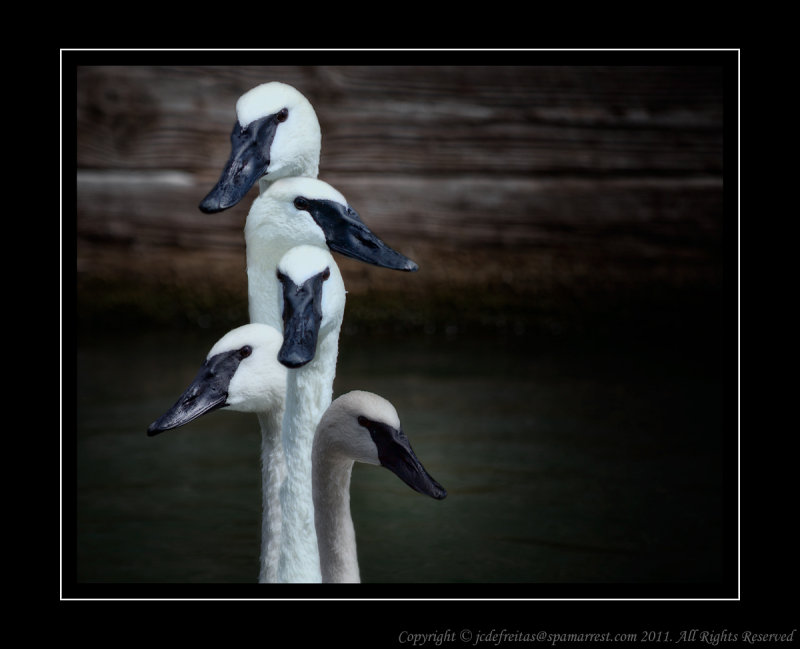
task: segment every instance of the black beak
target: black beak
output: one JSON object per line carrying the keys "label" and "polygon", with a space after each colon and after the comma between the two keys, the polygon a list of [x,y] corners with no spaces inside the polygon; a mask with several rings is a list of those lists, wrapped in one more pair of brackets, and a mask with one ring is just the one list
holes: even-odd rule
{"label": "black beak", "polygon": [[249,355],[248,348],[218,354],[208,359],[201,367],[193,381],[171,408],[147,428],[147,436],[153,436],[160,433],[186,424],[203,415],[226,405],[229,384],[242,358]]}
{"label": "black beak", "polygon": [[267,116],[253,122],[243,129],[237,121],[231,134],[231,154],[217,184],[199,205],[199,209],[206,213],[216,213],[234,206],[242,199],[258,180],[265,174],[270,163],[270,150],[279,122],[278,114]]}
{"label": "black beak", "polygon": [[389,469],[414,490],[438,500],[444,499],[447,494],[445,488],[436,481],[427,471],[418,459],[402,429],[396,429],[384,423],[370,420],[366,417],[360,416],[358,420],[360,424],[368,429],[378,449],[379,458],[381,465]]}
{"label": "black beak", "polygon": [[307,200],[308,210],[312,217],[324,232],[327,245],[331,250],[360,261],[385,268],[406,271],[415,271],[419,268],[415,262],[391,248],[379,238],[365,225],[356,210],[333,201],[323,200]]}
{"label": "black beak", "polygon": [[330,270],[326,270],[310,278],[299,286],[284,274],[278,274],[283,286],[283,307],[284,337],[282,346],[277,359],[285,366],[293,369],[303,366],[312,360],[315,356],[322,315],[321,303],[322,297],[322,284],[330,275]]}

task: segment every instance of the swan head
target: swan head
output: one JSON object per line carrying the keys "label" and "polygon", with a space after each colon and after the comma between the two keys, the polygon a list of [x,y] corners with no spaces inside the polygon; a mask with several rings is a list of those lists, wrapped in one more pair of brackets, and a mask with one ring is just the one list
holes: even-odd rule
{"label": "swan head", "polygon": [[387,399],[373,393],[356,390],[343,395],[334,400],[321,419],[316,431],[313,450],[315,457],[356,461],[386,467],[414,490],[439,500],[447,496],[446,489],[430,475],[416,456],[407,437],[403,431],[395,408]]}
{"label": "swan head", "polygon": [[260,178],[270,182],[278,178],[290,176],[317,176],[321,145],[321,131],[315,111],[308,100],[292,86],[277,81],[258,85],[240,97],[236,105],[237,119],[231,133],[231,153],[218,182],[200,204],[200,210],[207,213],[216,213],[235,206]]}
{"label": "swan head", "polygon": [[346,294],[343,281],[338,267],[327,249],[309,245],[294,247],[283,256],[278,264],[276,274],[281,286],[279,294],[279,307],[284,322],[283,343],[277,356],[280,363],[289,368],[294,369],[305,365],[315,357],[319,339],[338,329],[341,325],[345,308]]}
{"label": "swan head", "polygon": [[294,245],[311,244],[327,247],[333,251],[354,259],[377,266],[401,271],[415,271],[419,268],[415,262],[391,248],[371,231],[341,193],[326,182],[313,178],[294,177],[280,179],[273,183],[257,200],[247,218],[245,233],[248,248],[256,249],[273,245],[277,241],[283,241]]}
{"label": "swan head", "polygon": [[275,360],[282,343],[282,335],[269,325],[253,323],[234,329],[221,338],[211,349],[195,378],[174,405],[148,428],[149,436],[184,425],[205,414],[221,408],[243,412],[268,412],[284,406],[287,369]]}

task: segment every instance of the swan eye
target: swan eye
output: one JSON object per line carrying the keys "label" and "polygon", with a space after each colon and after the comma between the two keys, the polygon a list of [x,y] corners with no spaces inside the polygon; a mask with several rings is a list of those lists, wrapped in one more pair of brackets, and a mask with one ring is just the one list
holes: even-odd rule
{"label": "swan eye", "polygon": [[299,196],[294,199],[294,206],[299,210],[307,210],[309,206],[308,200],[303,197]]}
{"label": "swan eye", "polygon": [[322,274],[322,278],[323,280],[327,280],[330,276],[330,270],[328,266],[323,272]]}
{"label": "swan eye", "polygon": [[288,117],[289,112],[287,108],[283,108],[276,114],[275,118],[277,123],[285,122]]}
{"label": "swan eye", "polygon": [[252,347],[248,345],[242,347],[239,351],[240,358],[244,359],[252,354]]}

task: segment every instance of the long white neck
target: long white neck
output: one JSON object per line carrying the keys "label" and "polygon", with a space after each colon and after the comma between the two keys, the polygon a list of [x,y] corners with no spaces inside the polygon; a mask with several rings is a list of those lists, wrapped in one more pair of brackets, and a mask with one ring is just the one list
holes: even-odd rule
{"label": "long white neck", "polygon": [[284,408],[277,408],[271,411],[258,414],[261,431],[262,510],[261,545],[259,583],[274,583],[278,581],[278,565],[280,549],[282,519],[280,497],[280,488],[286,473],[281,434],[281,430],[284,413]]}
{"label": "long white neck", "polygon": [[338,351],[339,325],[335,330],[320,338],[314,360],[295,370],[290,370],[287,385],[286,407],[282,432],[287,474],[280,493],[283,520],[278,579],[282,582],[300,583],[321,582],[321,575],[317,537],[315,528],[312,486],[312,446],[316,428],[323,414],[331,403]]}
{"label": "long white neck", "polygon": [[[261,455],[262,485],[262,520],[259,583],[275,583],[281,581],[279,571],[282,531],[281,491],[287,472],[282,437],[282,430],[285,407],[269,413],[259,413],[262,440]],[[252,222],[258,222],[258,210],[266,211],[267,202],[258,198],[252,203],[251,212],[245,227],[250,322],[268,324],[281,332],[283,325],[279,310],[279,284],[275,277],[275,269],[282,256],[292,245],[291,240],[278,237],[261,237],[252,233]],[[259,188],[262,194],[268,185],[260,184]]]}
{"label": "long white neck", "polygon": [[315,444],[313,456],[313,493],[315,513],[315,520],[323,583],[360,583],[360,577],[356,547],[356,541],[350,506],[350,485],[353,460],[338,456],[331,456],[326,449]]}
{"label": "long white neck", "polygon": [[264,208],[264,202],[256,198],[245,226],[249,311],[250,321],[267,324],[282,332],[283,328],[279,297],[281,287],[275,276],[277,265],[282,257],[293,245],[293,241],[277,232],[274,236],[265,236],[254,232],[250,224],[258,219],[253,217],[253,212]]}

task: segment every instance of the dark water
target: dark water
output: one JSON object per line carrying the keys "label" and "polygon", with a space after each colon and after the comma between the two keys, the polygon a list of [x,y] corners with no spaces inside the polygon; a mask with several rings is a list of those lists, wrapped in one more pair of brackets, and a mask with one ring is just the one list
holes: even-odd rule
{"label": "dark water", "polygon": [[[613,344],[527,344],[524,338],[409,337],[376,342],[343,335],[334,394],[358,388],[380,393],[394,403],[416,452],[431,474],[449,490],[443,502],[416,494],[386,469],[356,464],[351,493],[363,581],[376,583],[519,584],[718,584],[731,579],[730,550],[736,534],[730,491],[736,436],[723,417],[723,373],[717,355],[672,347]],[[219,332],[191,334],[159,333],[80,341],[77,359],[77,432],[75,454],[65,425],[65,465],[76,459],[75,571],[77,583],[255,583],[258,571],[260,503],[259,434],[254,416],[220,411],[152,439],[145,435],[147,425],[168,408],[187,385]],[[66,534],[72,534],[71,509],[65,509]]]}

